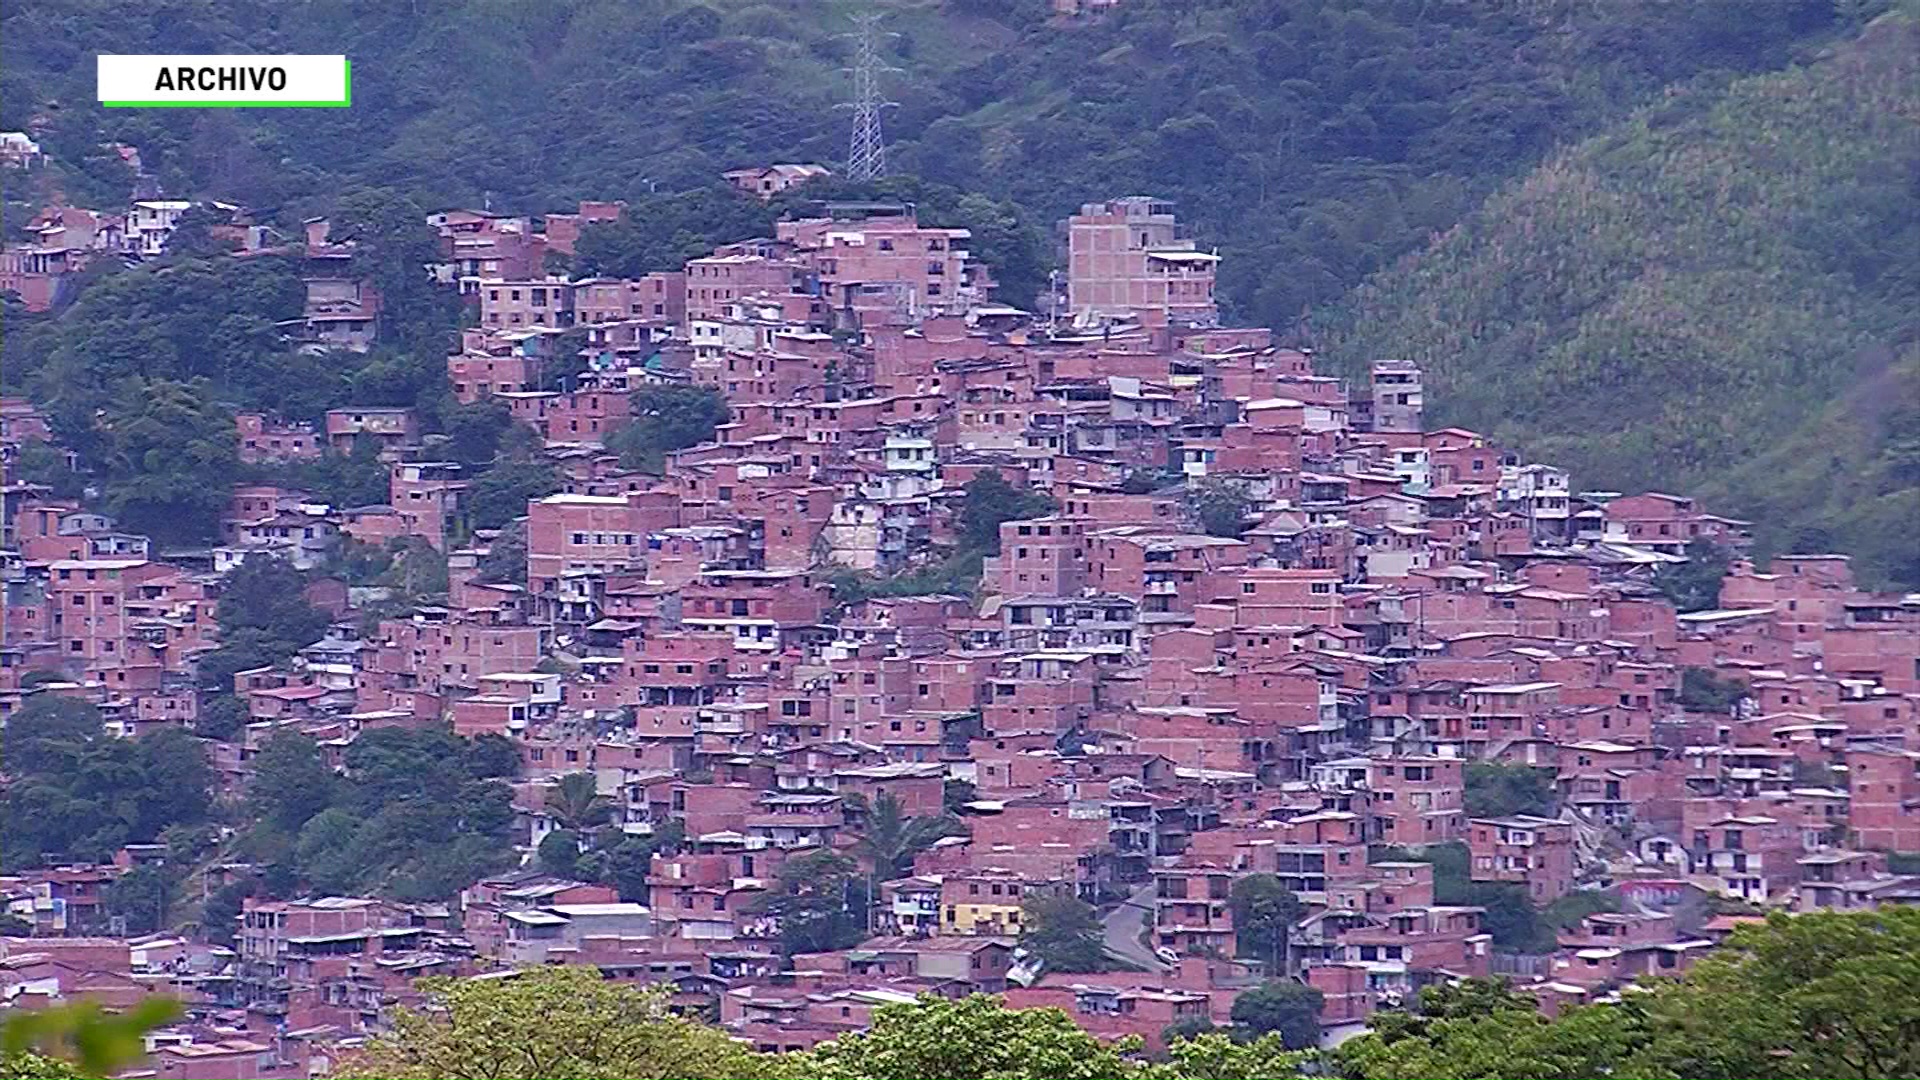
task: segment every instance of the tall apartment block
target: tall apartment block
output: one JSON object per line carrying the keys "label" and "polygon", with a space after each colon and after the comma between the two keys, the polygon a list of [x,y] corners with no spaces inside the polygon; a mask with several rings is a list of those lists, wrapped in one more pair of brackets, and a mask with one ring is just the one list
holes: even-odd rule
{"label": "tall apartment block", "polygon": [[1085,205],[1065,222],[1068,242],[1068,305],[1072,313],[1137,318],[1150,325],[1214,326],[1218,321],[1213,289],[1219,256],[1197,250],[1178,225],[1170,202],[1143,196],[1135,196]]}

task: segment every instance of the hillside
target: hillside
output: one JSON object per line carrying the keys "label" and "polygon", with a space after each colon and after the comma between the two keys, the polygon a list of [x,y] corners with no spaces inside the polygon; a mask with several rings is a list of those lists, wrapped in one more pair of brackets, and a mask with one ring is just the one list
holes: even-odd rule
{"label": "hillside", "polygon": [[[583,197],[632,199],[712,185],[721,169],[768,160],[841,160],[846,148],[850,14],[885,12],[886,92],[901,105],[885,115],[895,171],[1014,202],[1041,228],[1086,200],[1144,191],[1177,200],[1199,239],[1227,255],[1220,292],[1235,319],[1286,326],[1422,244],[1567,139],[1594,130],[1672,83],[1775,68],[1852,24],[1874,1],[1744,0],[1737,4],[1677,4],[1661,0],[1536,0],[1507,4],[1434,3],[1429,0],[1129,0],[1099,19],[1055,20],[1048,0],[797,0],[704,4],[680,0],[406,0],[185,0],[159,5],[128,0],[45,0],[8,6],[0,20],[0,131],[42,120],[55,163],[46,188],[8,194],[15,215],[55,185],[86,206],[124,200],[128,175],[106,142],[134,144],[171,193],[220,196],[291,219],[330,211],[344,190],[386,188],[428,207],[489,201],[497,210],[542,213]],[[347,52],[355,63],[351,110],[101,110],[93,104],[93,54],[114,40],[167,52]]]}
{"label": "hillside", "polygon": [[1326,345],[1353,372],[1375,357],[1404,357],[1426,365],[1440,421],[1477,427],[1573,470],[1582,488],[1664,487],[1703,495],[1723,512],[1755,518],[1769,550],[1851,550],[1869,579],[1920,588],[1920,351],[1920,18],[1888,14],[1808,67],[1738,80],[1720,92],[1680,92],[1550,159],[1421,252],[1358,291]]}

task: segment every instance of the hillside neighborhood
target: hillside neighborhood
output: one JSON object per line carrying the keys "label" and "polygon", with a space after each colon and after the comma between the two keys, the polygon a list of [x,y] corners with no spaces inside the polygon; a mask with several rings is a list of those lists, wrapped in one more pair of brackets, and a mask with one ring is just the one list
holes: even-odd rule
{"label": "hillside neighborhood", "polygon": [[[1242,995],[1288,986],[1331,1046],[1449,981],[1501,976],[1546,1014],[1617,997],[1642,976],[1678,975],[1766,912],[1858,911],[1920,902],[1920,596],[1860,588],[1845,555],[1760,553],[1745,522],[1679,492],[1601,492],[1480,432],[1436,425],[1422,368],[1392,355],[1347,372],[1317,357],[1310,333],[1225,325],[1214,294],[1220,259],[1162,198],[1091,193],[1055,230],[1060,271],[1038,297],[1004,297],[972,234],[903,202],[814,201],[761,235],[636,278],[571,273],[585,238],[631,221],[626,203],[594,200],[542,218],[455,207],[428,215],[439,249],[418,283],[463,312],[444,359],[447,390],[459,406],[501,408],[525,461],[557,479],[497,522],[477,520],[475,467],[435,417],[371,400],[301,418],[237,409],[231,447],[251,472],[227,494],[216,543],[188,544],[128,528],[92,495],[22,476],[21,460],[65,452],[49,402],[0,398],[5,611],[0,626],[0,710],[10,736],[97,715],[101,739],[201,747],[209,772],[201,841],[157,828],[105,850],[6,851],[0,1003],[20,1008],[174,995],[189,1013],[150,1038],[146,1076],[319,1076],[421,999],[422,976],[501,979],[545,965],[586,965],[621,983],[668,983],[675,1003],[759,1051],[801,1050],[867,1026],[875,1008],[929,994],[1062,1008],[1090,1033],[1165,1048],[1172,1032],[1235,1025]],[[396,301],[364,273],[360,239],[321,217],[288,234],[237,205],[144,194],[124,208],[45,208],[0,256],[0,284],[26,311],[61,318],[100,268],[163,260],[177,231],[214,237],[222,260],[291,259],[305,288],[303,312],[272,327],[288,350],[324,359],[382,349]],[[831,174],[817,163],[767,163],[725,173],[739,200],[794,199]],[[330,463],[385,475],[385,500],[345,506],[275,476]],[[272,618],[243,631],[271,662],[210,667],[238,647],[237,609],[319,611],[276,653]],[[10,739],[4,777],[15,813],[55,781]],[[353,830],[402,799],[445,814],[400,839]],[[246,839],[258,819],[285,833],[278,857]],[[40,152],[21,132],[0,141],[20,169]]]}

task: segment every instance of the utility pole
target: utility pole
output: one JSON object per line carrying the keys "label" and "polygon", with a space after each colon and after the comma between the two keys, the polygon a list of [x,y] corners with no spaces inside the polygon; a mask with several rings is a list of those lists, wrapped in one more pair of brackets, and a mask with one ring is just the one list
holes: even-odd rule
{"label": "utility pole", "polygon": [[885,146],[881,128],[881,110],[898,103],[881,99],[878,76],[884,71],[896,71],[880,62],[879,49],[881,13],[869,12],[854,17],[858,31],[853,36],[857,41],[855,65],[851,70],[854,78],[854,101],[842,107],[852,108],[853,118],[847,167],[847,178],[856,181],[871,181],[886,174]]}

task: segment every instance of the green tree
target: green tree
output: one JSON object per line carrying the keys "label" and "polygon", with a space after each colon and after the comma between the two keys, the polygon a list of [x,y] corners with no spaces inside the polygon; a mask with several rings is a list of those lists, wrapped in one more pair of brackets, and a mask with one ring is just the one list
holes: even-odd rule
{"label": "green tree", "polygon": [[1243,956],[1256,958],[1265,963],[1270,977],[1281,977],[1291,966],[1290,942],[1292,926],[1306,914],[1306,909],[1297,896],[1275,875],[1259,873],[1242,876],[1234,880],[1230,892],[1229,903],[1238,951]]}
{"label": "green tree", "polygon": [[258,819],[290,835],[298,833],[309,820],[332,804],[336,795],[337,777],[321,759],[318,746],[310,737],[294,732],[281,732],[271,736],[253,759],[252,779],[247,794],[249,810]]}
{"label": "green tree", "polygon": [[469,739],[465,755],[465,770],[473,779],[514,778],[519,774],[521,766],[520,751],[512,739],[500,734],[483,734]]}
{"label": "green tree", "polygon": [[331,450],[298,477],[310,486],[316,497],[334,507],[349,508],[383,505],[389,502],[391,486],[389,466],[380,459],[379,444],[372,437],[363,435],[355,438],[345,455]]}
{"label": "green tree", "polygon": [[1164,1027],[1161,1034],[1163,1044],[1170,1045],[1180,1041],[1189,1041],[1201,1035],[1216,1031],[1217,1027],[1207,1015],[1192,1015]]}
{"label": "green tree", "polygon": [[574,879],[580,876],[581,852],[579,834],[570,829],[562,828],[550,831],[543,837],[537,848],[537,855],[541,869],[546,873],[565,879]]}
{"label": "green tree", "polygon": [[363,877],[373,869],[364,863],[364,853],[359,847],[360,834],[367,821],[344,807],[331,807],[318,812],[300,828],[294,842],[294,862],[299,878],[316,892],[324,894],[351,894],[361,890]]}
{"label": "green tree", "polygon": [[1544,922],[1523,885],[1512,883],[1472,883],[1467,886],[1464,895],[1468,904],[1485,908],[1481,924],[1498,948],[1538,954],[1552,951],[1554,947],[1553,929]]}
{"label": "green tree", "polygon": [[1000,526],[1006,522],[1043,516],[1053,511],[1055,503],[1048,497],[1035,491],[1014,489],[996,470],[982,473],[967,484],[959,518],[959,543],[968,552],[998,555],[1000,550]]}
{"label": "green tree", "polygon": [[1108,1044],[1085,1032],[1062,1009],[1006,1009],[998,998],[975,994],[957,1001],[926,995],[914,1004],[888,1005],[875,1009],[869,1030],[840,1037],[780,1061],[772,1070],[775,1075],[836,1080],[1109,1080],[1137,1075],[1139,1066],[1128,1057],[1140,1046],[1136,1038]]}
{"label": "green tree", "polygon": [[469,475],[481,472],[492,465],[500,450],[502,438],[514,423],[509,407],[503,402],[488,396],[474,403],[456,406],[450,410],[445,422],[445,429],[448,439],[444,447],[446,458],[462,465]]}
{"label": "green tree", "polygon": [[38,1079],[112,1075],[136,1063],[145,1053],[143,1037],[153,1029],[179,1018],[184,1011],[172,997],[146,996],[130,1008],[111,1014],[91,999],[45,1009],[12,1009],[0,1021],[0,1076]]}
{"label": "green tree", "polygon": [[311,740],[285,732],[269,741],[256,761],[248,806],[258,823],[246,843],[269,891],[285,893],[304,880],[323,891],[374,892],[404,901],[445,900],[484,874],[503,868],[510,860],[509,835],[514,817],[511,789],[500,779],[517,769],[517,755],[492,740],[462,740],[443,727],[419,729],[382,728],[363,732],[346,751],[343,777],[328,771]]}
{"label": "green tree", "polygon": [[[1537,1012],[1538,1004],[1531,996],[1514,991],[1509,979],[1472,977],[1466,979],[1435,984],[1421,989],[1410,1012],[1381,1010],[1370,1021],[1370,1038],[1386,1046],[1406,1038],[1425,1038],[1430,1035],[1432,1021],[1475,1018],[1505,1009],[1530,1014]],[[1362,1051],[1369,1043],[1353,1048]]]}
{"label": "green tree", "polygon": [[130,935],[149,934],[166,928],[175,890],[175,881],[164,868],[149,865],[134,868],[113,881],[105,891],[104,906],[107,914],[125,919],[125,932]]}
{"label": "green tree", "polygon": [[1498,977],[1470,977],[1465,979],[1435,984],[1422,989],[1417,999],[1420,1015],[1432,1019],[1451,1019],[1481,1016],[1503,1009],[1534,1012],[1538,1005],[1532,997],[1515,991],[1510,980]]}
{"label": "green tree", "polygon": [[1317,1046],[1320,1036],[1320,1015],[1323,1005],[1323,996],[1320,991],[1293,981],[1271,981],[1237,995],[1230,1010],[1236,1032],[1257,1036],[1271,1033],[1279,1035],[1287,1050],[1301,1050]]}
{"label": "green tree", "polygon": [[481,529],[500,529],[516,518],[527,515],[529,501],[542,498],[560,489],[561,481],[557,469],[547,460],[530,457],[502,460],[472,481],[469,491],[469,525]]}
{"label": "green tree", "polygon": [[166,727],[137,738],[133,746],[136,763],[145,778],[144,789],[139,797],[140,815],[137,831],[140,839],[157,838],[171,825],[196,823],[206,820],[212,810],[212,790],[217,778],[209,762],[205,745],[181,727]]}
{"label": "green tree", "polygon": [[1302,1066],[1313,1059],[1314,1052],[1289,1049],[1280,1034],[1269,1034],[1251,1039],[1236,1039],[1223,1032],[1202,1029],[1196,1034],[1169,1042],[1166,1063],[1146,1069],[1145,1074],[1158,1080],[1266,1080],[1293,1076],[1303,1071]]}
{"label": "green tree", "polygon": [[665,988],[641,988],[608,982],[592,967],[544,967],[493,980],[427,979],[420,984],[432,1008],[395,1010],[392,1030],[346,1061],[339,1076],[384,1080],[545,1080],[561,1076],[581,1080],[670,1080],[761,1076],[755,1054],[723,1032],[675,1015]]}
{"label": "green tree", "polygon": [[652,834],[644,837],[622,834],[612,843],[597,843],[599,880],[617,888],[622,900],[644,902],[650,896],[647,880],[654,854],[672,854],[685,844],[685,826],[680,820],[674,819],[657,826]]}
{"label": "green tree", "polygon": [[1747,684],[1736,678],[1719,678],[1711,668],[1687,667],[1682,670],[1681,684],[1675,700],[1688,711],[1727,715],[1747,693]]}
{"label": "green tree", "polygon": [[384,547],[347,536],[331,551],[321,572],[323,576],[340,579],[350,586],[367,586],[375,583],[393,567],[394,555]]}
{"label": "green tree", "polygon": [[227,224],[226,216],[205,203],[195,203],[181,214],[166,239],[164,250],[168,259],[197,259],[226,254],[237,245],[212,233],[212,227]]}
{"label": "green tree", "polygon": [[1554,816],[1558,810],[1553,771],[1520,764],[1511,765],[1489,762],[1470,762],[1465,769],[1465,810],[1470,817],[1502,817],[1515,815]]}
{"label": "green tree", "polygon": [[488,545],[487,551],[477,565],[478,580],[494,583],[507,583],[525,585],[527,580],[527,556],[526,527],[523,521],[516,520],[505,525]]}
{"label": "green tree", "polygon": [[1039,890],[1029,889],[1022,902],[1020,944],[1044,962],[1048,970],[1063,973],[1104,972],[1113,968],[1104,946],[1104,930],[1093,908],[1067,889]]}
{"label": "green tree", "polygon": [[[426,212],[403,193],[375,188],[360,188],[341,193],[335,215],[330,218],[330,241],[353,245],[352,272],[373,282],[382,299],[379,334],[401,352],[429,358],[442,365],[458,320],[458,299],[430,280],[425,267],[442,260],[439,236],[426,221]],[[446,392],[443,376],[439,393]]]}
{"label": "green tree", "polygon": [[1920,910],[1892,908],[1877,912],[1770,915],[1765,923],[1739,927],[1722,948],[1699,962],[1680,979],[1650,979],[1646,993],[1628,995],[1618,1004],[1569,1009],[1552,1020],[1492,992],[1477,991],[1439,1018],[1343,1043],[1338,1056],[1347,1075],[1381,1080],[1408,1078],[1663,1076],[1686,1078],[1847,1076],[1885,1078],[1915,1075],[1920,1060]]}
{"label": "green tree", "polygon": [[883,793],[870,805],[852,853],[887,881],[909,873],[915,855],[929,847],[936,841],[963,829],[957,821],[945,816],[917,817],[905,815],[899,800],[890,793]]}
{"label": "green tree", "polygon": [[258,558],[244,560],[224,581],[214,615],[221,628],[222,646],[198,660],[197,671],[202,688],[227,693],[233,690],[232,676],[238,671],[281,664],[302,648],[324,637],[330,617],[306,601],[306,577],[283,560]]}
{"label": "green tree", "polygon": [[[1645,1039],[1633,1011],[1601,1005],[1569,1009],[1551,1023],[1534,1011],[1500,1006],[1485,1014],[1433,1020],[1425,1027],[1428,1034],[1407,1036],[1387,1044],[1370,1035],[1343,1044],[1337,1053],[1347,1075],[1374,1080],[1413,1080],[1417,1078],[1456,1078],[1539,1077],[1548,1080],[1576,1080],[1609,1075],[1673,1075],[1665,1073],[1617,1072],[1624,1058]],[[1680,1073],[1684,1076],[1746,1075],[1737,1073]]]}
{"label": "green tree", "polygon": [[767,891],[755,902],[758,909],[778,920],[781,951],[787,955],[833,951],[850,947],[866,936],[867,895],[864,880],[851,859],[824,849],[788,859],[780,869],[773,889]]}
{"label": "green tree", "polygon": [[1660,567],[1654,578],[1654,583],[1679,612],[1686,613],[1711,609],[1718,606],[1722,580],[1725,576],[1730,562],[1730,553],[1709,538],[1701,537],[1689,542],[1685,549],[1686,563]]}
{"label": "green tree", "polygon": [[0,863],[8,867],[36,867],[55,857],[72,861],[106,861],[123,844],[153,842],[172,826],[204,821],[210,808],[213,776],[201,744],[179,728],[164,729],[135,740],[107,738],[92,707],[37,695],[5,727],[8,781],[0,786],[0,817],[9,827],[0,830]]}
{"label": "green tree", "polygon": [[636,278],[651,272],[679,269],[687,259],[709,253],[715,245],[772,235],[775,209],[755,200],[743,199],[727,185],[707,182],[703,186],[679,192],[645,193],[629,200],[629,207],[619,221],[591,224],[584,229],[576,246],[574,269],[579,275]]}
{"label": "green tree", "polygon": [[949,816],[957,815],[967,804],[977,800],[977,786],[971,781],[948,779],[943,784],[943,812]]}
{"label": "green tree", "polygon": [[328,615],[308,603],[305,594],[306,580],[300,572],[284,561],[274,559],[250,560],[241,563],[226,580],[215,614],[223,633],[259,632],[270,641],[286,644],[291,651],[323,637],[328,624]]}
{"label": "green tree", "polygon": [[0,1080],[80,1080],[86,1075],[64,1060],[28,1051],[0,1053]]}
{"label": "green tree", "polygon": [[413,536],[389,540],[392,562],[380,580],[382,584],[396,590],[406,602],[416,604],[429,597],[445,597],[449,588],[449,572],[446,554],[422,537]]}
{"label": "green tree", "polygon": [[189,383],[163,379],[126,379],[107,405],[99,424],[104,432],[103,494],[108,508],[126,528],[166,541],[197,541],[215,538],[238,471],[236,428],[232,414],[209,403],[210,386],[201,380]]}
{"label": "green tree", "polygon": [[718,425],[727,421],[729,411],[725,400],[710,387],[659,385],[643,387],[631,395],[631,418],[607,434],[605,444],[609,450],[620,455],[623,467],[653,471],[661,470],[665,454],[711,440]]}
{"label": "green tree", "polygon": [[210,942],[232,948],[237,939],[238,920],[247,897],[254,895],[258,887],[252,879],[243,879],[222,886],[210,895],[203,907],[200,930]]}
{"label": "green tree", "polygon": [[1647,1076],[1654,1070],[1685,1076],[1737,1075],[1759,1077],[1838,1076],[1886,1078],[1920,1075],[1920,909],[1892,907],[1869,913],[1813,913],[1797,916],[1771,914],[1764,924],[1739,927],[1722,948],[1695,965],[1681,984],[1664,986],[1649,999],[1644,1013],[1653,1038],[1624,1066]]}
{"label": "green tree", "polygon": [[15,775],[47,772],[70,767],[89,742],[103,735],[103,719],[98,708],[83,699],[40,693],[32,696],[0,726],[0,758],[4,758],[8,773]]}
{"label": "green tree", "polygon": [[563,775],[546,792],[544,799],[545,812],[562,828],[578,831],[588,830],[605,822],[612,815],[612,803],[598,793],[597,778],[593,772],[576,772]]}
{"label": "green tree", "polygon": [[210,694],[200,705],[200,715],[194,719],[194,734],[222,742],[232,742],[232,738],[244,730],[250,718],[245,702],[233,694]]}
{"label": "green tree", "polygon": [[1249,525],[1248,518],[1256,506],[1243,483],[1215,477],[1204,479],[1193,485],[1187,499],[1190,510],[1206,535],[1231,539],[1241,539]]}
{"label": "green tree", "polygon": [[970,595],[974,593],[981,579],[983,560],[980,552],[963,549],[941,560],[886,576],[860,573],[844,569],[833,572],[828,581],[836,603],[849,604],[874,597],[889,596]]}
{"label": "green tree", "polygon": [[70,454],[48,443],[27,440],[20,445],[10,471],[21,482],[45,485],[54,498],[75,499],[82,495],[86,485],[86,476],[77,470]]}

